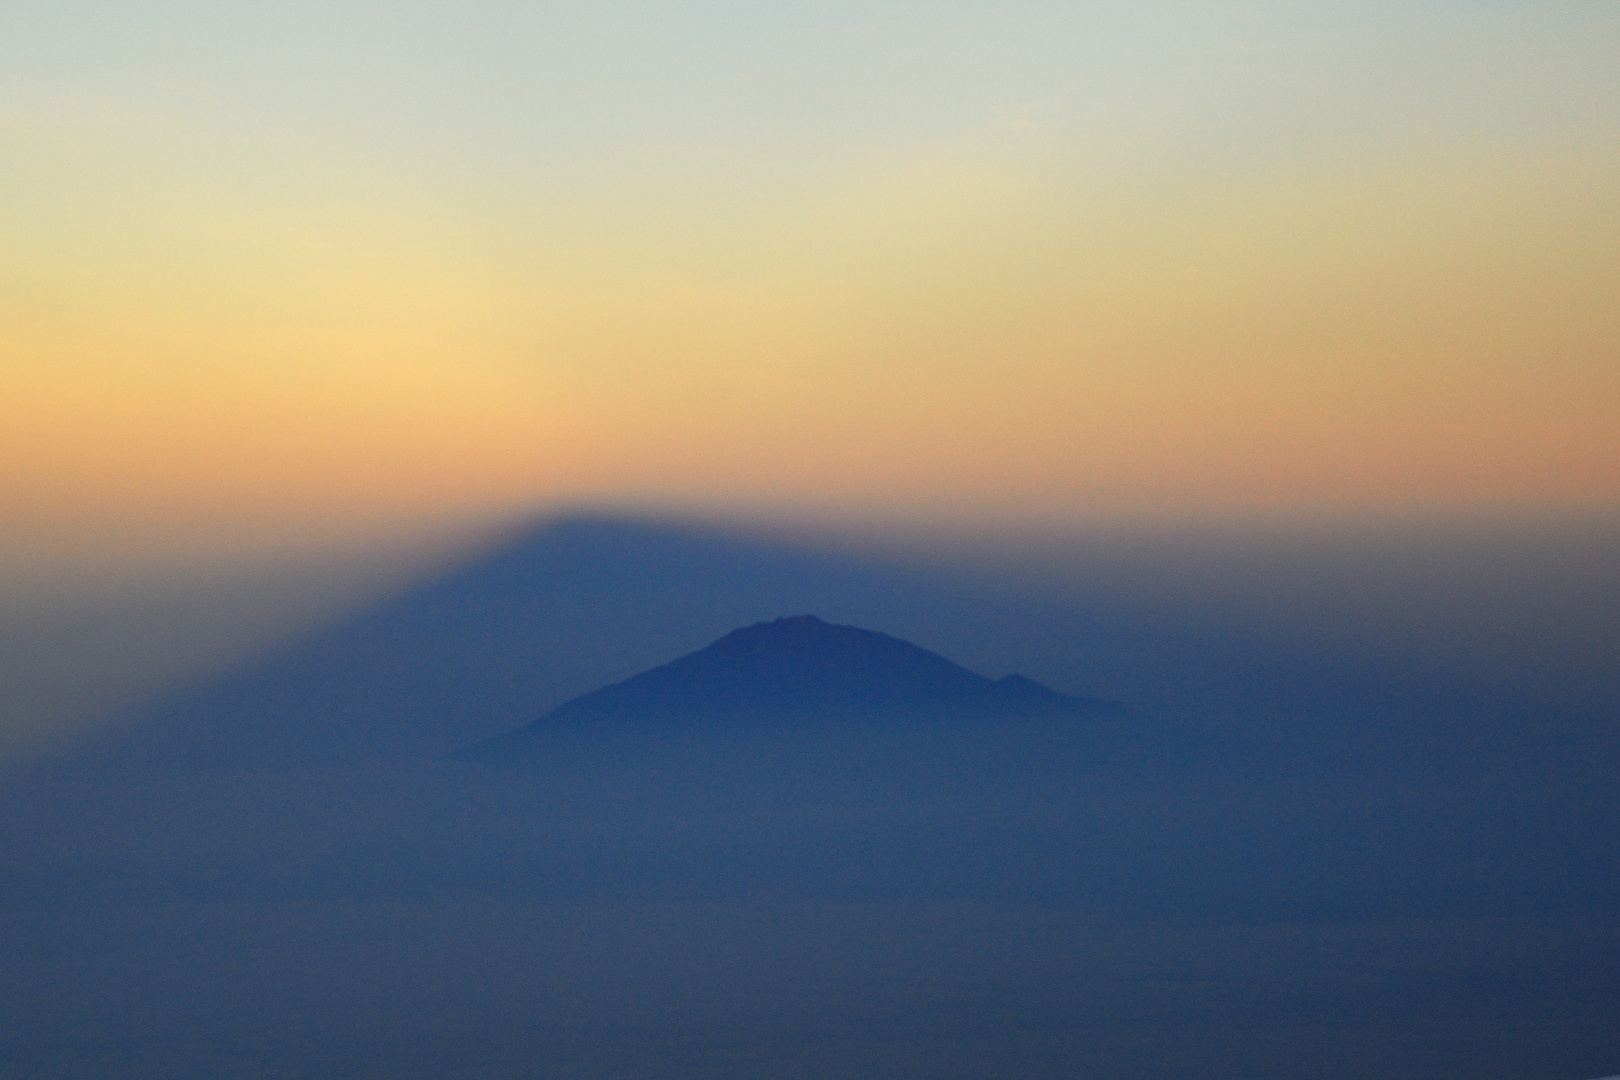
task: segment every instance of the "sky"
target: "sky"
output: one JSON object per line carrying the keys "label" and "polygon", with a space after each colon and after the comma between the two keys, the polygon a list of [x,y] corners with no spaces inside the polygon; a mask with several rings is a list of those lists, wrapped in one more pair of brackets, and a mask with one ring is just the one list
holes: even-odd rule
{"label": "sky", "polygon": [[1620,9],[1611,3],[959,3],[229,4],[65,2],[11,6],[0,18],[0,537],[14,558],[142,547],[228,548],[518,513],[559,504],[753,508],[1035,523],[1136,515],[1610,512],[1620,500]]}

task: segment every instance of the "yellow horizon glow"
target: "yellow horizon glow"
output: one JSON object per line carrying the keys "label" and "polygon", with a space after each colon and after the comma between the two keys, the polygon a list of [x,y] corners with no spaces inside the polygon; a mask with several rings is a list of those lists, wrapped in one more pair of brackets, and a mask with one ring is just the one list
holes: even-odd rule
{"label": "yellow horizon glow", "polygon": [[15,530],[171,516],[174,520],[450,516],[572,500],[941,507],[1035,518],[1147,512],[1616,507],[1620,501],[1620,141],[1614,122],[1570,136],[1440,144],[1408,136],[1273,160],[1053,137],[1023,110],[991,119],[969,136],[854,151],[793,176],[710,151],[670,152],[650,162],[463,187],[449,174],[398,179],[362,156],[287,164],[285,143],[220,142],[164,120],[70,100],[0,116],[9,218],[0,231],[0,506]]}

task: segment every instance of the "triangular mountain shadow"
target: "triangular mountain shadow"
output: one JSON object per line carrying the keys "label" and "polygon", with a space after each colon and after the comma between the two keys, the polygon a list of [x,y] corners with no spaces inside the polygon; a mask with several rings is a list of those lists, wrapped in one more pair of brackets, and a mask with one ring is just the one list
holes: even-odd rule
{"label": "triangular mountain shadow", "polygon": [[180,772],[272,772],[436,760],[530,722],[577,696],[715,640],[728,630],[793,611],[819,611],[836,622],[885,627],[1004,669],[1028,663],[1084,684],[1096,656],[1112,656],[1118,641],[1082,606],[1015,600],[973,578],[912,563],[696,524],[576,517],[538,524],[337,623],[312,631],[228,672],[166,693],[27,773],[44,777],[137,777]]}
{"label": "triangular mountain shadow", "polygon": [[996,681],[970,671],[937,654],[887,634],[803,615],[754,624],[731,632],[705,648],[566,702],[525,727],[480,742],[455,756],[466,759],[521,757],[548,733],[610,723],[702,724],[843,718],[912,718],[923,720],[1122,717],[1129,712],[1119,703],[1064,695],[1017,674]]}
{"label": "triangular mountain shadow", "polygon": [[227,673],[163,695],[44,767],[54,771],[144,773],[154,769],[245,771],[340,767],[378,761],[433,760],[527,722],[561,702],[710,640],[727,629],[786,610],[831,609],[850,619],[891,621],[906,625],[973,626],[986,604],[898,565],[709,528],[652,521],[575,518],[541,523],[332,626],[317,630]]}

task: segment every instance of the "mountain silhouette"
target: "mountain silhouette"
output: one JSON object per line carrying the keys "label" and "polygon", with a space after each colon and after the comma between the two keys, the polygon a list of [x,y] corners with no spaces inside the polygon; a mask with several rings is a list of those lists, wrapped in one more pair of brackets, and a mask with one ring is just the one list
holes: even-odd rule
{"label": "mountain silhouette", "polygon": [[928,650],[878,631],[828,623],[811,614],[758,623],[733,631],[703,649],[569,701],[522,728],[480,742],[460,756],[483,757],[518,752],[546,731],[613,721],[701,723],[819,717],[913,717],[927,719],[1117,716],[1127,711],[1115,702],[1064,695],[1016,673],[993,681]]}

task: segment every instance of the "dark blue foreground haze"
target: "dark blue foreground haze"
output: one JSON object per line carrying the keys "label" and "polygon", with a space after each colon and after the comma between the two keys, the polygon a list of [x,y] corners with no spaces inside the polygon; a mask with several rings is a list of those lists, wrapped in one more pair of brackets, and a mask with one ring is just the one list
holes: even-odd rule
{"label": "dark blue foreground haze", "polygon": [[1601,674],[1567,700],[1480,678],[1450,678],[1417,646],[1399,670],[1352,642],[1261,639],[1193,604],[1125,603],[1116,595],[1025,596],[988,580],[665,526],[581,521],[555,524],[217,682],[167,698],[69,757],[7,777],[0,835],[0,1075],[26,1077],[1270,1077],[1582,1080],[1620,1068],[1620,830],[1614,701]]}

